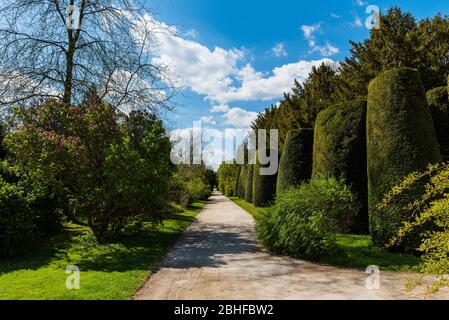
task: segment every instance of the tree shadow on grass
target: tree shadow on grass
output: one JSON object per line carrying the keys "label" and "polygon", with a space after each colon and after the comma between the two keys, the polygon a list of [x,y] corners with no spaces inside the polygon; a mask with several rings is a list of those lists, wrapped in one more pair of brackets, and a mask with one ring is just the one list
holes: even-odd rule
{"label": "tree shadow on grass", "polygon": [[[59,234],[51,237],[37,244],[35,252],[14,259],[0,260],[0,275],[21,270],[35,270],[45,267],[50,266],[64,270],[70,265],[77,265],[81,271],[100,271],[111,272],[116,271],[121,272],[133,270],[148,270],[163,257],[168,247],[178,239],[187,225],[195,221],[195,217],[179,213],[174,213],[164,222],[163,226],[155,229],[148,225],[137,234],[122,237],[113,243],[88,247],[78,242],[73,238],[88,233],[88,229],[81,227],[67,227]],[[189,209],[197,209],[200,207],[192,207]]]}
{"label": "tree shadow on grass", "polygon": [[36,246],[35,252],[30,253],[17,258],[0,260],[0,275],[20,270],[35,270],[49,265],[62,254],[68,250],[73,244],[72,237],[82,234],[86,229],[69,227],[70,228],[64,228],[61,233],[52,236],[39,242]]}

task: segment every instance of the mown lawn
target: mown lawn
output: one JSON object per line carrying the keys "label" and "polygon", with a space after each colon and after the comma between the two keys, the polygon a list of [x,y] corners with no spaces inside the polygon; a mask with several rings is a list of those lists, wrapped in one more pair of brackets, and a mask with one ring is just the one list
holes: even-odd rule
{"label": "mown lawn", "polygon": [[[379,266],[381,270],[390,271],[416,271],[421,259],[417,257],[409,254],[393,253],[373,246],[370,235],[362,235],[340,234],[337,237],[340,250],[335,256],[324,258],[321,262],[341,267],[364,268],[373,265]],[[242,199],[234,198],[230,199],[255,217],[256,220],[261,213],[267,209],[258,208]]]}
{"label": "mown lawn", "polygon": [[[141,285],[165,255],[170,246],[174,244],[187,226],[191,224],[204,205],[203,203],[196,203],[187,210],[174,215],[155,230],[147,226],[144,233],[134,239],[108,245],[99,245],[92,242],[89,229],[75,225],[68,225],[63,233],[48,240],[40,245],[40,249],[33,254],[17,259],[0,261],[0,300],[6,300],[11,299],[18,300],[122,300],[130,298]],[[66,268],[70,265],[74,265],[80,268],[80,290],[67,290],[66,285]]]}

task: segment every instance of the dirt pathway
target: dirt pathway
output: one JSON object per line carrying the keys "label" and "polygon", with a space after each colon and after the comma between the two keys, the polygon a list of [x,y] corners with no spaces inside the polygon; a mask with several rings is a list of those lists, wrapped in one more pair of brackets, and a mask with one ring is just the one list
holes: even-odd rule
{"label": "dirt pathway", "polygon": [[222,195],[215,193],[198,217],[196,222],[189,228],[164,260],[159,270],[155,273],[151,277],[138,292],[134,298],[138,300],[194,300],[227,300],[296,299],[300,300],[309,299],[354,299],[449,299],[447,291],[436,296],[424,295],[420,293],[409,294],[404,292],[404,283],[411,275],[403,273],[381,272],[381,290],[368,290],[365,284],[368,275],[361,270],[336,268],[284,257],[271,256],[257,243],[254,233],[254,220],[247,212]]}

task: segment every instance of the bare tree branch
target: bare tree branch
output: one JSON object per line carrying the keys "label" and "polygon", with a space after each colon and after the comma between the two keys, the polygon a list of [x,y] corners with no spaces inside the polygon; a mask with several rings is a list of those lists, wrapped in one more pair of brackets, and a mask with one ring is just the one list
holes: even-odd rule
{"label": "bare tree branch", "polygon": [[[156,44],[152,43],[154,30],[147,29],[141,19],[148,12],[142,3],[129,0],[0,0],[0,106],[8,106],[19,103],[26,104],[37,98],[54,97],[73,104],[80,103],[92,87],[96,87],[101,97],[117,107],[148,109],[155,111],[161,108],[170,109],[169,101],[176,91],[175,79],[166,67],[155,63],[150,48]],[[73,19],[79,22],[79,28],[67,28],[70,6],[76,6],[79,10],[79,16]]]}

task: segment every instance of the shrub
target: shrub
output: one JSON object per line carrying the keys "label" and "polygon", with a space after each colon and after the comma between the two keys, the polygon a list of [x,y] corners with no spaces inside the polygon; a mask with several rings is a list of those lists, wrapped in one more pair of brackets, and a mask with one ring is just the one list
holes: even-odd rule
{"label": "shrub", "polygon": [[448,87],[440,87],[431,90],[427,92],[427,100],[428,100],[435,128],[438,141],[440,145],[440,150],[444,159],[449,161],[449,106]]}
{"label": "shrub", "polygon": [[240,165],[238,165],[237,168],[235,180],[234,189],[234,197],[239,197],[240,193],[240,180],[241,170],[242,170]]}
{"label": "shrub", "polygon": [[183,208],[187,208],[190,202],[190,195],[189,191],[187,187],[187,183],[181,179],[178,175],[174,175],[172,179],[170,181],[170,191],[169,200],[182,207]]}
{"label": "shrub", "polygon": [[3,142],[5,135],[5,130],[4,126],[0,121],[0,160],[6,157],[6,152],[5,147]]}
{"label": "shrub", "polygon": [[241,171],[239,179],[239,198],[244,199],[245,199],[246,189],[246,185],[248,169],[247,166],[243,165],[245,166],[241,166]]}
{"label": "shrub", "polygon": [[258,155],[257,154],[255,164],[253,167],[253,199],[252,203],[257,207],[265,207],[270,205],[273,201],[275,197],[276,189],[277,175],[261,175],[260,169],[265,166],[261,165],[258,159]]}
{"label": "shrub", "polygon": [[314,142],[313,159],[313,174],[326,177],[334,177],[345,180],[347,184],[351,186],[354,194],[356,194],[360,204],[360,211],[356,217],[351,228],[353,232],[366,233],[368,229],[367,188],[366,133],[366,101],[350,101],[329,108],[321,112],[318,116],[316,121]]}
{"label": "shrub", "polygon": [[336,231],[342,228],[341,221],[347,221],[357,210],[351,190],[344,183],[333,178],[326,179],[320,178],[314,178],[308,183],[303,183],[299,187],[290,189],[277,197],[275,205],[260,216],[257,222],[256,230],[259,238],[266,247],[272,252],[302,258],[319,258],[336,252]]}
{"label": "shrub", "polygon": [[36,214],[32,209],[24,191],[16,185],[7,183],[0,177],[0,258],[7,258],[20,255],[34,245],[34,241],[40,237],[37,222],[38,218]]}
{"label": "shrub", "polygon": [[277,180],[277,195],[279,195],[291,187],[295,187],[311,178],[312,166],[313,142],[313,129],[300,129],[290,131],[287,135],[279,164],[279,170]]}
{"label": "shrub", "polygon": [[162,124],[154,115],[136,111],[126,115],[122,114],[110,105],[94,101],[78,106],[70,106],[54,101],[49,101],[44,104],[15,109],[16,122],[20,124],[6,139],[9,155],[18,169],[22,184],[32,189],[37,199],[42,199],[42,195],[48,195],[48,199],[56,202],[58,210],[46,210],[50,215],[57,211],[62,211],[70,218],[80,219],[87,222],[97,236],[102,239],[118,234],[131,219],[141,219],[156,223],[164,217],[164,210],[168,201],[169,181],[174,169],[170,159],[170,143]]}
{"label": "shrub", "polygon": [[[408,211],[412,209],[417,212],[416,217],[412,220],[403,221],[403,224],[397,235],[391,241],[390,245],[396,246],[409,237],[418,234],[422,240],[417,249],[423,255],[422,260],[421,271],[425,277],[427,275],[433,276],[435,280],[431,289],[436,291],[443,286],[449,286],[449,280],[447,276],[449,272],[449,164],[440,166],[431,166],[426,172],[416,172],[411,174],[399,185],[394,188],[390,192],[379,206],[382,209],[398,203],[404,203],[403,210]],[[425,191],[411,199],[406,195],[414,188],[416,184],[421,185],[423,181],[428,181]],[[419,285],[421,282],[418,276],[418,281],[411,281],[412,287]],[[429,230],[428,225],[434,227]],[[404,202],[404,197],[408,201]]]}
{"label": "shrub", "polygon": [[384,247],[397,232],[400,226],[401,222],[410,218],[411,212],[406,214],[399,212],[393,208],[378,209],[376,205],[381,202],[385,195],[395,185],[401,182],[405,176],[414,171],[425,169],[429,164],[438,163],[442,161],[431,116],[420,77],[416,70],[404,68],[391,70],[380,75],[370,83],[368,96],[367,135],[369,202],[370,229],[375,245]]}
{"label": "shrub", "polygon": [[220,191],[227,196],[233,196],[237,195],[236,190],[236,178],[239,168],[236,163],[229,163],[223,162],[220,166],[217,173],[218,177],[218,183]]}
{"label": "shrub", "polygon": [[253,183],[254,169],[254,165],[248,165],[247,168],[247,178],[245,186],[245,199],[248,203],[252,203],[253,199]]}
{"label": "shrub", "polygon": [[210,195],[211,191],[209,186],[203,182],[201,178],[195,178],[188,182],[187,183],[187,190],[189,191],[190,199],[191,202],[199,201],[203,200],[207,200]]}

